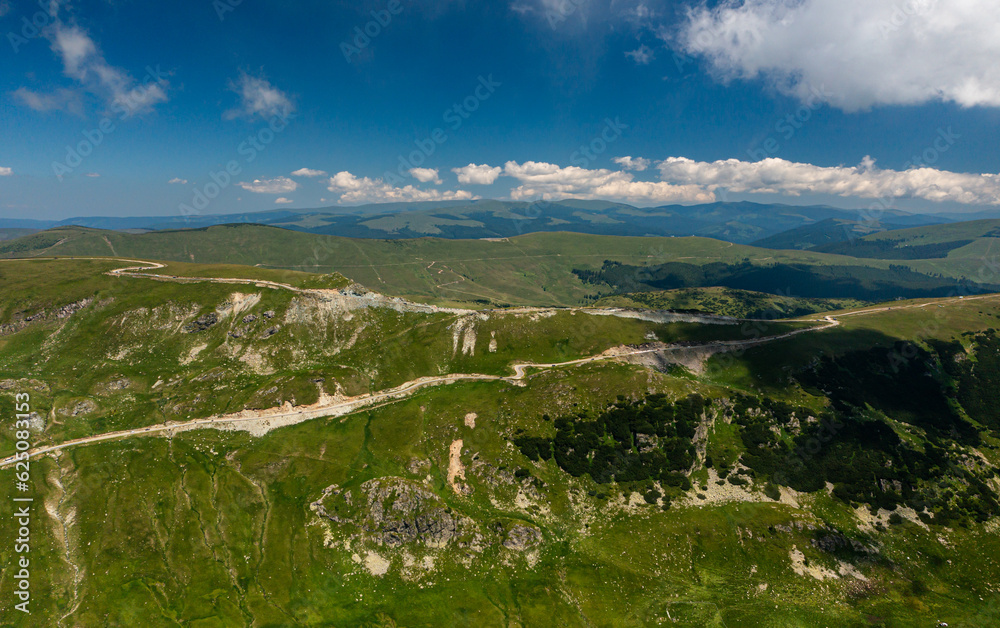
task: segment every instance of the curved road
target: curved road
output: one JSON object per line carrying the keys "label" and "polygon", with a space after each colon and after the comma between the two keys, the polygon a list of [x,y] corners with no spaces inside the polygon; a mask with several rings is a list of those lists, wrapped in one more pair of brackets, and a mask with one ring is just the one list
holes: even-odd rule
{"label": "curved road", "polygon": [[[529,363],[512,364],[513,376],[501,376],[481,374],[453,374],[442,376],[419,378],[390,389],[335,401],[287,409],[283,407],[260,411],[243,411],[239,413],[113,432],[67,441],[59,444],[35,448],[29,451],[29,457],[35,457],[72,447],[125,438],[165,433],[169,436],[180,432],[209,427],[216,428],[244,423],[277,420],[286,426],[321,417],[342,416],[381,402],[404,398],[423,388],[454,383],[460,381],[503,381],[512,382],[524,380],[529,369],[547,370],[636,355],[698,349],[727,349],[752,346],[834,327],[840,324],[838,317],[862,315],[899,309],[923,308],[931,305],[1000,297],[995,295],[941,299],[920,304],[871,308],[826,315],[820,318],[799,318],[793,322],[825,323],[817,326],[805,328],[777,335],[738,341],[717,341],[685,346],[658,346],[654,348],[615,348],[598,355],[564,362],[543,364]],[[164,264],[134,260],[121,260],[147,266],[133,266],[109,271],[109,275],[142,277],[181,282],[188,280],[261,285],[300,292],[308,291],[285,284],[248,279],[203,278],[197,277],[187,278],[139,272],[164,268]],[[12,465],[16,460],[13,455],[0,460],[0,468]]]}

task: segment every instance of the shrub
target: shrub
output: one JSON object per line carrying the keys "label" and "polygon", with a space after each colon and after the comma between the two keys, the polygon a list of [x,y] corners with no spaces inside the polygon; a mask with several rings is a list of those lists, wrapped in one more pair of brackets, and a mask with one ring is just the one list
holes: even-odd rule
{"label": "shrub", "polygon": [[769,498],[775,501],[779,501],[781,496],[780,490],[774,483],[768,482],[764,488],[764,494]]}

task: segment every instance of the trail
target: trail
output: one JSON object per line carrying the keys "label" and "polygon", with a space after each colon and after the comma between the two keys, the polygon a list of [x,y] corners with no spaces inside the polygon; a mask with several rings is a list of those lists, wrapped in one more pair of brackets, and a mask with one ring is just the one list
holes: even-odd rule
{"label": "trail", "polygon": [[[954,302],[998,298],[1000,294],[970,297],[958,297],[905,305],[868,308],[828,314],[819,318],[792,319],[788,322],[806,322],[822,324],[775,335],[743,340],[717,341],[684,345],[660,345],[653,347],[615,347],[597,355],[562,362],[541,364],[528,362],[511,364],[513,375],[453,374],[418,378],[386,390],[350,397],[320,399],[316,404],[294,407],[289,404],[265,410],[245,410],[238,413],[112,432],[72,440],[29,450],[29,457],[33,458],[69,448],[133,437],[160,435],[172,436],[182,432],[200,429],[242,430],[265,433],[278,427],[293,425],[310,420],[348,415],[365,408],[405,398],[422,389],[464,381],[500,381],[517,384],[527,378],[529,370],[547,370],[584,365],[595,362],[645,354],[704,349],[738,349],[763,344],[839,326],[841,317],[867,315],[887,311],[919,308]],[[165,268],[165,264],[135,260],[121,260],[128,263],[143,264],[109,271],[108,275],[156,278],[160,280],[248,284],[285,289],[300,293],[319,292],[270,281],[226,278],[180,277],[141,272]],[[17,459],[13,455],[0,460],[0,469],[12,465]]]}

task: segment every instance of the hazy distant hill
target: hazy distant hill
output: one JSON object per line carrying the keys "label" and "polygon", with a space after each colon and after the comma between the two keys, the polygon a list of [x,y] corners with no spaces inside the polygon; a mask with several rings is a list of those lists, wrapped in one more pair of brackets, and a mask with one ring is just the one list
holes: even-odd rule
{"label": "hazy distant hill", "polygon": [[953,251],[969,248],[967,258],[981,252],[985,254],[990,252],[1000,236],[1000,220],[980,220],[967,222],[885,231],[849,241],[838,242],[815,247],[814,251],[874,259],[938,259],[951,256]]}
{"label": "hazy distant hill", "polygon": [[[742,202],[688,206],[674,205],[646,208],[602,201],[567,200],[556,202],[518,202],[482,200],[467,201],[377,204],[354,207],[332,207],[304,210],[282,210],[226,215],[135,217],[82,217],[59,221],[0,220],[0,227],[24,227],[40,229],[71,225],[110,230],[157,230],[201,228],[223,224],[254,223],[312,233],[374,239],[396,239],[432,236],[449,239],[468,239],[510,237],[528,233],[557,231],[620,236],[703,236],[738,243],[760,241],[791,230],[808,229],[832,220],[843,223],[859,221],[859,212],[825,206],[796,206]],[[894,226],[905,227],[950,222],[947,218],[894,211],[885,212],[885,220]],[[813,245],[833,241],[820,238]]]}
{"label": "hazy distant hill", "polygon": [[831,218],[815,223],[808,224],[750,243],[754,246],[775,249],[807,249],[852,240],[883,231],[907,228],[909,225],[876,221],[871,222]]}
{"label": "hazy distant hill", "polygon": [[108,256],[202,263],[240,264],[323,273],[335,271],[355,281],[392,295],[447,304],[577,305],[610,295],[688,287],[721,286],[796,297],[875,299],[946,295],[961,289],[965,294],[1000,289],[1000,277],[981,276],[983,248],[994,238],[984,238],[946,260],[909,258],[904,262],[829,254],[808,250],[771,250],[699,237],[626,237],[573,233],[534,233],[514,238],[480,239],[355,239],[256,225],[241,224],[134,234],[77,227],[59,227],[0,244],[0,257]]}

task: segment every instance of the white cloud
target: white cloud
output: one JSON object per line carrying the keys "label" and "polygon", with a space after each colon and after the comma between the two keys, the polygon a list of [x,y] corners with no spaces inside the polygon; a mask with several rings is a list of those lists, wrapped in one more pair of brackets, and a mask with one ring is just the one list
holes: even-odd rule
{"label": "white cloud", "polygon": [[468,166],[451,169],[458,177],[459,183],[464,184],[489,185],[493,184],[501,173],[503,168],[497,167],[492,167],[488,165],[477,165],[471,162]]}
{"label": "white cloud", "polygon": [[[85,89],[102,97],[120,113],[130,116],[151,111],[155,105],[167,100],[165,75],[157,69],[146,77],[143,83],[138,83],[125,71],[109,64],[87,32],[77,25],[66,25],[57,16],[52,26],[43,31],[52,48],[61,58],[65,74],[80,83]],[[41,110],[58,108],[65,109],[76,102],[63,89],[47,95],[37,94],[24,90],[19,97],[30,107]]]}
{"label": "white cloud", "polygon": [[652,49],[645,45],[641,45],[640,47],[634,50],[625,52],[625,55],[633,60],[637,65],[647,65],[654,59],[654,54]]}
{"label": "white cloud", "polygon": [[0,176],[12,176],[13,174],[12,168],[8,167],[0,167]]}
{"label": "white cloud", "polygon": [[294,106],[291,100],[286,94],[269,83],[266,79],[241,73],[239,79],[231,85],[231,89],[240,95],[240,102],[237,108],[224,112],[224,119],[234,119],[240,117],[247,117],[260,116],[264,118],[271,118],[275,116],[282,118],[288,117],[294,110]]}
{"label": "white cloud", "polygon": [[630,156],[626,156],[622,157],[613,158],[613,162],[619,165],[624,170],[645,171],[651,163],[649,159],[641,158],[634,158]]}
{"label": "white cloud", "polygon": [[329,175],[326,171],[310,169],[308,168],[301,168],[291,173],[292,176],[303,177],[321,177]]}
{"label": "white cloud", "polygon": [[85,173],[84,176],[90,178],[100,178],[101,175],[98,173],[92,172],[90,173]]}
{"label": "white cloud", "polygon": [[293,203],[293,201],[289,199],[282,197],[280,197],[274,201],[277,204],[289,204]]}
{"label": "white cloud", "polygon": [[176,177],[168,181],[169,184],[187,184],[188,180]]}
{"label": "white cloud", "polygon": [[560,27],[572,18],[580,24],[585,26],[587,22],[587,17],[590,11],[591,0],[519,0],[510,4],[510,9],[523,16],[534,15],[538,16],[553,29]]}
{"label": "white cloud", "polygon": [[850,112],[876,105],[907,105],[935,101],[954,102],[962,106],[1000,106],[1000,4],[994,0],[796,0],[728,0],[713,8],[702,7],[691,11],[677,38],[680,47],[690,54],[703,55],[722,79],[765,77],[783,92],[807,101],[817,98]]}
{"label": "white cloud", "polygon": [[440,178],[438,169],[424,168],[411,168],[408,172],[412,177],[423,183],[430,183],[432,182],[437,185],[443,184]]}
{"label": "white cloud", "polygon": [[380,178],[358,177],[349,172],[342,171],[330,178],[328,188],[332,192],[340,194],[339,203],[363,203],[417,201],[470,200],[476,198],[471,193],[462,190],[441,192],[440,190],[422,190],[411,185],[400,188],[392,185]]}
{"label": "white cloud", "polygon": [[82,100],[79,93],[73,90],[62,88],[50,93],[40,93],[21,87],[13,92],[13,96],[31,109],[39,112],[58,111],[65,111],[77,115],[83,114]]}
{"label": "white cloud", "polygon": [[503,174],[514,178],[523,184],[511,191],[511,199],[518,200],[541,198],[548,201],[566,198],[599,199],[613,199],[634,202],[710,202],[715,200],[714,194],[696,185],[674,185],[669,183],[636,181],[631,173],[604,169],[592,170],[572,166],[564,168],[554,164],[538,162],[526,162],[522,165],[510,160],[505,166]]}
{"label": "white cloud", "polygon": [[852,167],[824,167],[772,158],[756,162],[746,162],[734,159],[711,162],[698,162],[682,157],[671,157],[657,164],[662,180],[672,184],[698,186],[710,191],[722,188],[738,193],[766,193],[796,196],[803,194],[827,194],[845,197],[886,199],[915,198],[938,202],[952,202],[966,204],[1000,204],[1000,174],[963,174],[923,167],[900,171],[877,169],[871,157],[866,157],[860,165]]}
{"label": "white cloud", "polygon": [[252,182],[239,182],[238,186],[250,192],[261,194],[281,194],[295,191],[298,187],[298,183],[290,178],[281,176],[273,179],[256,179]]}

